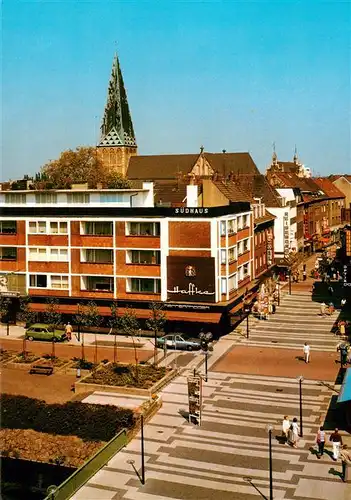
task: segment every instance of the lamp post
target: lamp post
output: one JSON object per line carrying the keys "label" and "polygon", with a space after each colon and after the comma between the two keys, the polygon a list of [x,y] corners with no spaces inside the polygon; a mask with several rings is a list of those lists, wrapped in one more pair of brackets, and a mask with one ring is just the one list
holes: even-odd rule
{"label": "lamp post", "polygon": [[145,463],[144,444],[144,416],[142,412],[141,414],[141,482],[144,486],[145,482]]}
{"label": "lamp post", "polygon": [[291,295],[291,266],[289,269],[289,295]]}
{"label": "lamp post", "polygon": [[246,315],[246,338],[249,339],[249,320],[250,308],[249,304],[245,304],[247,305],[244,305],[244,312]]}
{"label": "lamp post", "polygon": [[300,437],[303,437],[303,422],[302,403],[302,382],[304,381],[304,377],[301,375],[297,377],[297,379],[299,383],[299,400],[300,418]]}
{"label": "lamp post", "polygon": [[272,449],[272,437],[273,425],[269,424],[267,424],[266,429],[267,434],[268,432],[269,442],[269,500],[273,500],[273,478]]}

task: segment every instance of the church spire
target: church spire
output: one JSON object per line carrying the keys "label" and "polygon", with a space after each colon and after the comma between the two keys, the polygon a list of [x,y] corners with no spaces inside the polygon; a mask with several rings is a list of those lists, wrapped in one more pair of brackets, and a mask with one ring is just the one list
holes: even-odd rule
{"label": "church spire", "polygon": [[118,57],[116,53],[113,63],[111,75],[109,83],[107,101],[101,126],[101,137],[98,147],[122,147],[135,148],[137,147],[132,120],[129,109],[128,101]]}

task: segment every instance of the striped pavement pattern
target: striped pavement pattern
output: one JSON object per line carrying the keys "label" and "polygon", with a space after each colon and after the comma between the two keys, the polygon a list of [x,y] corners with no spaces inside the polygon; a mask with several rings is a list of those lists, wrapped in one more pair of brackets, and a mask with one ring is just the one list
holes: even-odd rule
{"label": "striped pavement pattern", "polygon": [[349,498],[350,486],[342,483],[337,475],[330,472],[332,466],[337,472],[341,465],[331,461],[328,455],[319,460],[308,450],[313,445],[321,414],[326,411],[330,397],[330,390],[316,381],[306,380],[303,385],[303,407],[304,437],[300,439],[297,450],[281,443],[276,437],[280,435],[282,416],[288,414],[291,418],[299,414],[298,382],[290,378],[218,373],[211,373],[209,382],[204,385],[204,404],[201,427],[190,424],[184,416],[187,410],[187,386],[185,377],[179,377],[162,391],[163,406],[145,427],[145,456],[146,482],[143,486],[128,460],[134,460],[136,469],[140,472],[140,436],[130,442],[126,448],[116,455],[71,498],[75,500],[122,500],[258,500],[264,497],[269,498],[268,449],[268,436],[265,428],[268,423],[274,424],[273,441],[273,467],[274,499],[297,500],[318,499],[325,500]]}
{"label": "striped pavement pattern", "polygon": [[310,294],[294,293],[294,295],[286,295],[281,299],[281,304],[277,309],[275,314],[270,316],[269,320],[262,320],[256,319],[251,322],[250,329],[250,337],[248,341],[240,343],[260,347],[269,347],[289,349],[300,349],[306,340],[314,351],[324,351],[335,352],[336,345],[338,341],[338,337],[331,331],[338,314],[337,310],[332,316],[323,317],[319,315],[320,307],[320,303],[312,302]]}

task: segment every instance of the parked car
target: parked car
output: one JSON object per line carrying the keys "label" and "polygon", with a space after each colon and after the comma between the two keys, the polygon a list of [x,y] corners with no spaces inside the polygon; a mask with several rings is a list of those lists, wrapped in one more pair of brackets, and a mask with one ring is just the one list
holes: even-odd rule
{"label": "parked car", "polygon": [[65,332],[57,329],[51,330],[48,324],[40,324],[38,323],[31,326],[27,329],[25,334],[25,338],[31,341],[34,340],[45,340],[54,341],[54,342],[67,340],[67,336]]}
{"label": "parked car", "polygon": [[166,343],[167,348],[171,348],[190,351],[195,350],[199,350],[201,347],[201,340],[197,338],[184,339],[181,335],[177,334],[170,334],[163,337],[157,338],[157,347],[163,348]]}

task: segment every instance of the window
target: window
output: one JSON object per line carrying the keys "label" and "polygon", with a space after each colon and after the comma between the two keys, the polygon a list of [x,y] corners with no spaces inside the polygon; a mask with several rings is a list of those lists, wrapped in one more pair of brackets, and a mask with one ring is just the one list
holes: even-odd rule
{"label": "window", "polygon": [[262,256],[260,256],[259,263],[261,269],[262,266]]}
{"label": "window", "polygon": [[230,235],[236,233],[236,220],[234,219],[230,219],[232,220],[228,220],[228,234]]}
{"label": "window", "polygon": [[221,251],[221,264],[226,264],[226,251],[227,250],[223,249]]}
{"label": "window", "polygon": [[46,261],[47,259],[47,249],[45,248],[29,248],[29,261]]}
{"label": "window", "polygon": [[159,236],[160,234],[160,223],[156,222],[129,222],[128,225],[129,235],[142,236]]}
{"label": "window", "polygon": [[160,251],[138,250],[132,250],[127,253],[127,263],[138,264],[145,264],[149,265],[151,264],[155,264],[159,265],[160,263]]}
{"label": "window", "polygon": [[238,255],[241,255],[243,252],[243,241],[239,241],[237,245],[238,251]]}
{"label": "window", "polygon": [[82,234],[89,235],[105,236],[109,236],[113,234],[113,226],[112,222],[84,222],[86,223],[82,223]]}
{"label": "window", "polygon": [[229,248],[228,253],[228,260],[229,262],[233,262],[233,261],[237,260],[237,248],[236,246],[234,247]]}
{"label": "window", "polygon": [[5,196],[5,203],[12,204],[25,204],[26,202],[26,196],[25,194],[15,193],[6,193]]}
{"label": "window", "polygon": [[51,204],[57,203],[57,197],[56,193],[36,193],[35,196],[35,200],[37,204],[38,204],[53,203]]}
{"label": "window", "polygon": [[266,264],[266,254],[263,254],[263,263]]}
{"label": "window", "polygon": [[92,291],[113,292],[114,288],[114,281],[112,277],[87,276],[83,276],[81,285],[83,290]]}
{"label": "window", "polygon": [[226,294],[227,292],[227,282],[226,278],[221,278],[221,292],[222,294]]}
{"label": "window", "polygon": [[68,249],[58,248],[50,248],[49,251],[49,256],[50,256],[48,260],[53,261],[63,261],[67,262],[68,260]]}
{"label": "window", "polygon": [[243,227],[243,221],[242,216],[239,216],[237,219],[237,226],[238,230],[241,230]]}
{"label": "window", "polygon": [[15,247],[0,247],[0,260],[5,261],[3,260],[9,261],[13,261],[17,260],[17,248]]}
{"label": "window", "polygon": [[243,252],[245,252],[249,250],[249,239],[247,238],[248,239],[244,239],[243,242]]}
{"label": "window", "polygon": [[131,278],[130,283],[130,290],[128,290],[132,292],[147,293],[161,293],[161,283],[160,279],[146,278]]}
{"label": "window", "polygon": [[53,234],[67,234],[67,222],[63,222],[59,221],[61,222],[50,222],[50,233]]}
{"label": "window", "polygon": [[69,287],[69,283],[68,276],[56,275],[52,275],[51,278],[51,288],[56,289],[68,289]]}
{"label": "window", "polygon": [[236,289],[237,287],[237,274],[234,274],[228,278],[228,286],[229,292]]}
{"label": "window", "polygon": [[104,249],[84,249],[81,254],[82,260],[83,262],[96,263],[112,263],[113,261],[113,252],[112,250]]}
{"label": "window", "polygon": [[248,215],[244,215],[243,218],[243,227],[248,227],[249,225],[249,217]]}
{"label": "window", "polygon": [[244,278],[248,276],[249,274],[249,264],[247,263],[248,264],[244,264],[243,267],[243,276]]}
{"label": "window", "polygon": [[30,280],[30,287],[47,288],[47,275],[31,275],[29,276]]}
{"label": "window", "polygon": [[220,232],[221,236],[225,236],[226,234],[226,223],[225,221],[221,221],[220,224]]}
{"label": "window", "polygon": [[0,221],[0,233],[3,234],[16,234],[17,232],[17,225],[16,221],[8,221],[2,220],[4,221]]}
{"label": "window", "polygon": [[71,193],[67,194],[67,200],[69,204],[86,204],[90,202],[90,195],[87,193]]}
{"label": "window", "polygon": [[100,202],[102,203],[111,202],[109,203],[123,202],[124,200],[124,195],[120,193],[101,193],[100,196]]}
{"label": "window", "polygon": [[29,233],[34,234],[42,233],[46,233],[46,222],[42,221],[38,221],[34,222],[29,222]]}

